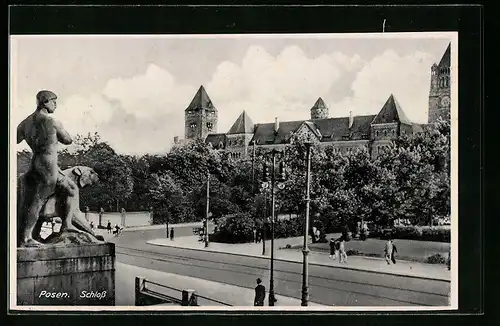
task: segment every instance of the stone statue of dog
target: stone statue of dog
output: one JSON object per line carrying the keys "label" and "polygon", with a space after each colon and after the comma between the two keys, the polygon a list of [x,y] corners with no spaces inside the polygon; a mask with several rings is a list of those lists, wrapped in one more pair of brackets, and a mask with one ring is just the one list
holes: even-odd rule
{"label": "stone statue of dog", "polygon": [[[38,241],[42,241],[40,233],[43,223],[49,221],[53,218],[60,217],[62,225],[59,233],[68,232],[75,232],[86,233],[97,239],[93,231],[85,217],[79,208],[79,195],[75,196],[70,204],[76,206],[75,213],[73,216],[69,216],[65,219],[65,209],[68,198],[62,194],[54,193],[46,202],[40,212],[40,216],[33,231],[33,237]],[[77,185],[79,189],[95,184],[99,181],[98,175],[92,168],[84,166],[75,166],[61,171],[65,176],[69,178]],[[18,201],[23,195],[23,176],[21,175],[18,180]],[[18,232],[20,232],[19,227],[23,222],[18,220]]]}

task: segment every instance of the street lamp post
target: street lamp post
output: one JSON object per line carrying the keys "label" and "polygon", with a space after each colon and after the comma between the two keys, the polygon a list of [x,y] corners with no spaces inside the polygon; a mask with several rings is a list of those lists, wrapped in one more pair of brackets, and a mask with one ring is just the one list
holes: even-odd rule
{"label": "street lamp post", "polygon": [[308,255],[309,251],[308,246],[309,215],[310,205],[310,179],[311,157],[311,143],[307,142],[305,143],[307,150],[307,160],[306,183],[306,193],[305,200],[306,204],[305,221],[304,237],[303,248],[303,268],[302,291],[301,306],[308,306],[308,301],[309,297],[308,290]]}
{"label": "street lamp post", "polygon": [[209,209],[210,181],[210,174],[208,171],[207,175],[207,179],[206,198],[206,209],[205,226],[204,233],[205,243],[205,247],[206,249],[209,245],[208,227]]}
{"label": "street lamp post", "polygon": [[[271,258],[270,275],[269,300],[269,306],[274,306],[276,299],[274,293],[274,234],[275,212],[275,199],[276,187],[280,189],[285,188],[283,183],[276,185],[277,178],[280,182],[285,180],[285,175],[283,162],[281,162],[280,167],[280,175],[278,179],[276,176],[276,155],[282,152],[274,149],[269,153],[272,154],[272,160],[271,183],[270,187],[271,195]],[[269,186],[267,183],[268,179],[267,174],[267,168],[264,163],[264,181],[263,188],[265,189]],[[263,254],[265,254],[265,245],[263,245]],[[265,243],[265,236],[263,240]]]}
{"label": "street lamp post", "polygon": [[268,209],[267,196],[265,192],[264,194],[265,201],[264,204],[264,214],[262,224],[262,255],[265,255],[266,253],[266,248],[265,244],[266,238],[266,222],[268,218]]}
{"label": "street lamp post", "polygon": [[273,150],[272,155],[272,166],[271,189],[271,202],[272,208],[271,223],[271,260],[270,281],[269,302],[269,306],[274,306],[275,301],[274,290],[274,278],[273,274],[274,270],[274,231],[275,209],[275,175],[276,155],[276,151]]}

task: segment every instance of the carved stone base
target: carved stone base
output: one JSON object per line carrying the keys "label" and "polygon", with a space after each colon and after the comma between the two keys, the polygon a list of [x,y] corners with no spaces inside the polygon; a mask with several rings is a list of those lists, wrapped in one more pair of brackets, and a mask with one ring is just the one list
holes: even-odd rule
{"label": "carved stone base", "polygon": [[44,244],[55,245],[83,244],[101,244],[105,242],[99,240],[95,237],[90,234],[82,232],[83,233],[73,232],[63,232],[61,233],[55,233],[48,236],[43,242]]}
{"label": "carved stone base", "polygon": [[[17,248],[17,305],[49,305],[54,306],[69,305],[84,305],[88,306],[99,305],[115,305],[115,248],[113,243],[104,243],[100,244],[71,245],[61,245],[47,246],[40,248]],[[71,237],[65,238],[69,241]]]}

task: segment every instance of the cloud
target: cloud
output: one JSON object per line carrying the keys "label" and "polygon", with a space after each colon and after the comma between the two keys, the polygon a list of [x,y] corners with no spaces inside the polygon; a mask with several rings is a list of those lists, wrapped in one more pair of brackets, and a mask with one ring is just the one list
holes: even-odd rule
{"label": "cloud", "polygon": [[335,116],[346,116],[350,110],[354,115],[377,114],[392,93],[400,104],[407,117],[414,122],[421,123],[427,123],[428,101],[430,82],[430,68],[433,63],[432,55],[422,52],[417,52],[411,55],[401,56],[394,50],[387,50],[365,64],[363,68],[358,72],[351,88],[354,96],[339,99],[329,99],[330,115]]}
{"label": "cloud", "polygon": [[[59,96],[58,107],[54,115],[72,135],[98,132],[103,140],[107,142],[120,153],[140,154],[148,152],[163,152],[169,149],[175,135],[183,136],[184,132],[184,110],[194,95],[196,88],[178,83],[170,73],[154,64],[150,64],[144,73],[130,78],[118,78],[109,80],[102,91],[88,96],[81,95]],[[13,115],[11,123],[15,126],[34,110],[34,96],[28,96],[13,104],[13,109],[17,114]],[[27,148],[25,143],[17,149]]]}
{"label": "cloud", "polygon": [[345,72],[358,68],[362,62],[359,56],[350,57],[340,52],[331,53],[312,58],[307,57],[300,47],[294,46],[285,47],[277,56],[272,56],[263,47],[255,45],[249,48],[240,64],[229,62],[224,62],[218,65],[212,79],[207,85],[206,89],[219,112],[219,119],[218,132],[227,132],[242,110],[246,110],[255,123],[273,121],[276,116],[283,120],[306,119],[310,116],[309,110],[319,97],[324,97]]}

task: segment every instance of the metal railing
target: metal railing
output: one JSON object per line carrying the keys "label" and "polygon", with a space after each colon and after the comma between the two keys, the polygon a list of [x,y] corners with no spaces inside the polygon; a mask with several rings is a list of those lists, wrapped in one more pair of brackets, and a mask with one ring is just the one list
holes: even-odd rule
{"label": "metal railing", "polygon": [[[170,303],[185,306],[201,306],[198,303],[198,299],[202,299],[217,304],[227,306],[232,306],[231,304],[211,298],[197,294],[191,289],[180,289],[172,287],[152,281],[140,277],[136,277],[135,282],[135,305],[139,306],[161,304]],[[167,289],[175,292],[178,295],[173,295],[162,292],[156,291],[146,286],[148,284],[157,286],[163,289]]]}

